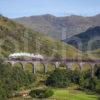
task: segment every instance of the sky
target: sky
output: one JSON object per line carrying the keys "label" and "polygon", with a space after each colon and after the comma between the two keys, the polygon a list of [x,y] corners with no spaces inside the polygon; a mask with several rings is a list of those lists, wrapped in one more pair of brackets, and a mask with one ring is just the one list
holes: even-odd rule
{"label": "sky", "polygon": [[97,14],[100,14],[100,0],[0,0],[0,14],[1,14],[5,16],[10,18],[14,18],[26,16],[32,16],[36,15],[51,14],[57,16],[66,16],[75,14],[76,15],[89,16],[93,16]]}

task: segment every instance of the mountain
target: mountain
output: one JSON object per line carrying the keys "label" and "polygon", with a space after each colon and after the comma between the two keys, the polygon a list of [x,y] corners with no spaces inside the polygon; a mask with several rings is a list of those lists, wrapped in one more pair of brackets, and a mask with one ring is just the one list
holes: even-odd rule
{"label": "mountain", "polygon": [[34,31],[30,29],[25,28],[24,26],[17,23],[1,15],[0,16],[0,58],[1,56],[4,57],[8,57],[9,54],[17,52],[24,52],[35,53],[39,53],[46,56],[50,56],[49,57],[56,54],[61,55],[64,57],[75,57],[73,58],[77,57],[79,51],[73,47],[65,43],[58,41],[55,40],[41,33]]}
{"label": "mountain", "polygon": [[70,38],[65,39],[64,42],[68,43],[76,47],[77,49],[78,47],[78,43],[82,42],[81,43],[80,47],[83,47],[78,49],[85,51],[90,51],[98,49],[100,49],[100,26],[97,26],[93,28],[90,28],[86,31],[79,34],[75,35]]}
{"label": "mountain", "polygon": [[72,36],[80,33],[85,31],[89,28],[91,27],[100,26],[100,14],[99,14],[95,16],[90,17],[86,17],[75,15],[68,16],[62,17],[58,17],[48,14],[45,15],[37,16],[24,17],[13,19],[15,21],[19,23],[24,25],[24,26],[34,30],[38,32],[41,32],[47,34],[47,35],[52,37],[58,39],[62,40]]}

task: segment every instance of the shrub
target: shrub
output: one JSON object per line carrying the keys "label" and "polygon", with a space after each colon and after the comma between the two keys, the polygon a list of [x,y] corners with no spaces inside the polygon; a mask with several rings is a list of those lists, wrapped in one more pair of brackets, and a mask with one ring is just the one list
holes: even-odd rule
{"label": "shrub", "polygon": [[100,94],[100,80],[97,80],[96,83],[96,88],[95,89],[98,94]]}
{"label": "shrub", "polygon": [[13,67],[12,69],[12,67],[7,65],[8,64],[4,64],[2,58],[0,61],[0,100],[5,100],[7,98],[8,100],[8,98],[13,96],[14,91],[15,91],[21,88],[22,87],[31,85],[35,80],[35,76],[34,75],[27,72],[22,69],[17,67]]}
{"label": "shrub", "polygon": [[100,65],[95,65],[96,68],[95,73],[95,77],[96,75],[99,80],[100,78]]}
{"label": "shrub", "polygon": [[82,75],[80,78],[80,84],[79,84],[81,88],[81,89],[85,90],[89,90],[94,91],[96,86],[96,81],[95,77],[93,78],[88,78],[84,79]]}
{"label": "shrub", "polygon": [[71,77],[71,81],[76,84],[79,84],[80,76],[80,71],[78,70],[73,70],[72,73]]}
{"label": "shrub", "polygon": [[71,81],[71,75],[69,74],[71,74],[69,70],[61,69],[63,70],[59,69],[57,69],[51,74],[50,75],[47,79],[46,82],[47,87],[48,86],[59,87],[63,88],[64,87],[69,86],[69,85]]}
{"label": "shrub", "polygon": [[55,93],[50,89],[35,89],[37,90],[33,90],[28,94],[33,98],[47,98],[53,95]]}
{"label": "shrub", "polygon": [[98,100],[100,100],[100,96],[99,95]]}

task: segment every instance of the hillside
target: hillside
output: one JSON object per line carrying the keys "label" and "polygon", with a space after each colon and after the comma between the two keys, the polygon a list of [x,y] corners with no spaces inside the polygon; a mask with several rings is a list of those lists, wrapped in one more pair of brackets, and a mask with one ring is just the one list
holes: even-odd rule
{"label": "hillside", "polygon": [[[70,44],[76,47],[77,48],[78,48],[77,41],[76,42],[75,38],[78,38],[82,43],[81,47],[82,45],[82,49],[80,50],[87,51],[87,50],[90,51],[97,49],[100,49],[100,26],[96,26],[98,27],[90,28],[86,31],[76,35],[72,36],[72,37],[65,40],[64,39],[65,42]],[[89,48],[91,45],[91,49]],[[91,42],[93,43],[90,43]]]}
{"label": "hillside", "polygon": [[98,49],[91,52],[91,53],[94,57],[99,58],[100,58],[100,49]]}
{"label": "hillside", "polygon": [[0,52],[0,56],[5,56],[7,57],[10,53],[19,52],[23,52],[38,53],[42,54],[46,56],[52,56],[53,54],[57,54],[67,57],[65,56],[70,57],[77,57],[77,54],[78,50],[73,47],[69,45],[64,44],[66,43],[61,43],[60,41],[56,41],[51,38],[48,37],[41,33],[39,33],[29,29],[27,29],[21,25],[7,18],[2,16],[1,14],[0,17],[0,42],[1,40],[0,48],[1,46]]}
{"label": "hillside", "polygon": [[[62,17],[58,17],[48,14],[47,15],[35,16],[25,17],[13,19],[17,22],[22,24],[26,27],[30,28],[36,31],[45,33],[46,34],[49,36],[54,37],[52,38],[60,39],[62,40],[72,36],[80,33],[85,31],[89,28],[91,27],[100,26],[100,14],[95,16],[90,17],[86,17],[75,15],[68,16]],[[67,36],[62,39],[62,33],[64,33],[64,37],[65,35]]]}

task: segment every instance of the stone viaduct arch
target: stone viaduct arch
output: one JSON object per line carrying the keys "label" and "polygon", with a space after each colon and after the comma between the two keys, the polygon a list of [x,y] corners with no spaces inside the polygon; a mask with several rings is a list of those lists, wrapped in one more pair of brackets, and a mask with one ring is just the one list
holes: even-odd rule
{"label": "stone viaduct arch", "polygon": [[13,63],[12,67],[16,67],[15,66],[17,67],[21,67],[24,71],[25,67],[24,69],[24,64],[20,62],[17,62]]}
{"label": "stone viaduct arch", "polygon": [[24,70],[29,70],[30,72],[30,69],[32,73],[35,73],[34,63],[30,62],[28,62],[24,64]]}
{"label": "stone viaduct arch", "polygon": [[[43,67],[44,71],[42,72],[47,73],[48,71],[48,65],[50,64],[54,65],[55,69],[58,68],[59,68],[60,64],[63,63],[66,65],[65,67],[70,69],[74,66],[72,66],[75,62],[77,64],[80,71],[82,71],[82,67],[84,64],[88,64],[90,66],[91,70],[91,75],[93,78],[94,74],[94,68],[97,63],[95,62],[80,62],[74,61],[76,62],[72,61],[73,62],[69,61],[71,62],[67,61],[62,62],[58,61],[52,61],[54,62],[50,61],[52,62],[38,61],[6,61],[6,63],[10,64],[13,68],[15,64],[19,63],[22,67],[24,70],[25,68],[26,63],[27,64],[31,64],[32,68],[32,72],[35,74],[37,71],[36,67],[37,69],[37,63],[41,63],[42,64],[44,68]],[[100,62],[99,61],[99,63],[100,63]]]}

